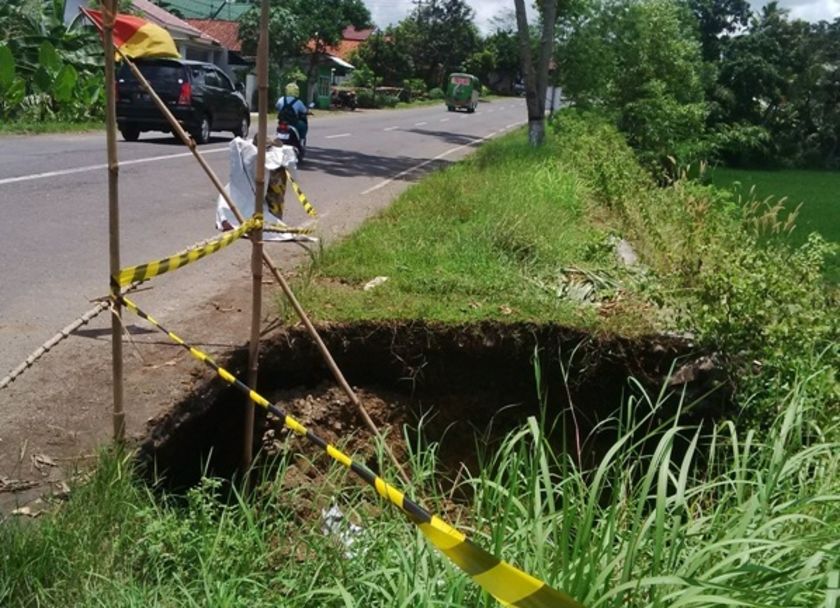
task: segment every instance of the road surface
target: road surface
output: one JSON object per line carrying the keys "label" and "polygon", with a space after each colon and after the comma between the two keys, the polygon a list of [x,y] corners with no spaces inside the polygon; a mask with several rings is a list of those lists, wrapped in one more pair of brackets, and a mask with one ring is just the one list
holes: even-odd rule
{"label": "road surface", "polygon": [[[107,182],[104,133],[0,137],[0,341],[0,378],[54,333],[92,306],[91,299],[107,294],[108,254]],[[484,140],[525,123],[525,103],[517,98],[482,103],[475,114],[447,113],[440,105],[406,110],[362,111],[316,116],[311,119],[308,158],[300,173],[302,186],[322,216],[318,226],[326,240],[350,230],[426,172],[462,158]],[[145,132],[138,143],[119,142],[122,266],[127,266],[170,255],[195,242],[214,235],[215,190],[187,150],[168,135]],[[225,252],[154,281],[155,289],[143,298],[152,312],[182,309],[210,297],[224,286],[227,277],[247,273],[248,247],[237,244]],[[200,149],[223,182],[228,177],[227,134],[222,134]],[[295,200],[287,200],[287,222],[294,224],[306,219]],[[271,255],[281,261],[294,245],[271,245]]]}

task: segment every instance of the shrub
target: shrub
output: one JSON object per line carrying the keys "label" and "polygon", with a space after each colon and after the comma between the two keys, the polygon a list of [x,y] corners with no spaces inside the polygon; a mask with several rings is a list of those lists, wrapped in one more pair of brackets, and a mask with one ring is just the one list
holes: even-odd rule
{"label": "shrub", "polygon": [[828,406],[837,403],[838,391],[836,364],[840,355],[840,337],[836,312],[839,302],[824,285],[823,270],[828,256],[835,247],[814,232],[802,246],[794,248],[783,242],[759,243],[759,236],[743,230],[739,244],[723,251],[714,251],[715,243],[706,244],[708,255],[698,277],[698,305],[687,308],[691,327],[699,332],[701,339],[714,344],[737,375],[739,388],[744,395],[756,394],[763,410],[773,400],[791,390],[797,377],[812,376],[811,391]]}
{"label": "shrub", "polygon": [[412,78],[404,81],[403,86],[412,100],[417,99],[421,99],[427,95],[428,88],[424,80],[419,78]]}
{"label": "shrub", "polygon": [[400,100],[399,96],[391,95],[377,95],[377,107],[386,107],[391,108],[396,107]]}
{"label": "shrub", "polygon": [[761,214],[737,206],[731,194],[685,179],[676,179],[666,187],[658,187],[636,160],[632,149],[608,119],[592,112],[569,109],[558,112],[551,124],[563,143],[559,158],[564,170],[576,174],[588,199],[591,212],[630,240],[643,261],[657,277],[641,286],[663,313],[663,323],[696,333],[703,342],[720,353],[739,395],[745,403],[753,396],[754,412],[766,417],[773,414],[765,404],[776,403],[790,390],[795,377],[815,376],[808,389],[822,402],[837,403],[838,385],[833,370],[840,355],[836,295],[824,285],[823,268],[834,247],[813,234],[805,245],[794,249],[771,233],[783,231],[792,223],[778,217],[778,205]]}
{"label": "shrub", "polygon": [[430,99],[441,100],[445,98],[445,93],[441,88],[437,87],[429,91],[428,95]]}
{"label": "shrub", "polygon": [[369,89],[361,89],[357,90],[357,94],[356,98],[358,106],[361,108],[376,108],[375,102],[374,95]]}

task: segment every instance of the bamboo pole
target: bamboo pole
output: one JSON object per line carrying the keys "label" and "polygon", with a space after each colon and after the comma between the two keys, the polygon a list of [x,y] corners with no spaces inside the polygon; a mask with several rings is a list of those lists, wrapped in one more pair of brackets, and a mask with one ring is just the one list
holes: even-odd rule
{"label": "bamboo pole", "polygon": [[[378,437],[382,438],[381,433],[357,395],[352,389],[318,333],[292,291],[289,285],[269,255],[263,250],[262,259],[290,302],[312,338],[335,379],[359,412],[368,428]],[[246,220],[213,170],[198,150],[195,141],[190,137],[133,62],[118,49],[117,50],[135,78],[141,85],[169,123],[174,133],[191,151],[199,164],[240,223]],[[383,447],[405,482],[409,483],[408,476],[388,445],[383,441]]]}
{"label": "bamboo pole", "polygon": [[[265,163],[267,135],[268,79],[267,75],[268,53],[268,0],[262,0],[260,28],[257,55],[258,105],[257,162],[255,181],[255,214],[263,215],[266,178]],[[249,346],[248,385],[257,390],[259,361],[261,319],[262,309],[262,277],[263,231],[261,227],[251,232],[252,248],[251,264],[252,276],[252,304],[251,327]],[[243,440],[242,471],[247,471],[252,463],[253,451],[255,409],[248,398],[245,403],[245,414]]]}
{"label": "bamboo pole", "polygon": [[[115,56],[113,40],[113,32],[116,13],[116,0],[103,0],[103,37],[105,61],[106,123],[106,134],[108,166],[109,218],[109,264],[110,276],[115,276],[120,268],[119,213],[118,194],[119,165],[116,144],[115,67]],[[122,332],[121,323],[121,306],[117,298],[120,288],[111,282],[110,287],[112,297],[111,320],[113,406],[113,438],[116,443],[122,443],[125,436],[125,417],[124,410]]]}

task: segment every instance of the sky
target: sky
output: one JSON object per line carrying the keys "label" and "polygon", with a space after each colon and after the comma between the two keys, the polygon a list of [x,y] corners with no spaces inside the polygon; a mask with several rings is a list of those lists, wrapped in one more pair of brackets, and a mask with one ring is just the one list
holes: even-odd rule
{"label": "sky", "polygon": [[[780,6],[789,9],[791,18],[799,18],[811,21],[830,20],[840,16],[840,0],[780,0]],[[378,26],[383,27],[397,22],[406,16],[414,6],[413,0],[364,0],[370,10],[374,21]],[[476,23],[483,32],[489,31],[492,18],[502,12],[511,10],[513,6],[513,0],[466,0],[476,12]],[[765,5],[767,0],[751,0],[754,11]]]}

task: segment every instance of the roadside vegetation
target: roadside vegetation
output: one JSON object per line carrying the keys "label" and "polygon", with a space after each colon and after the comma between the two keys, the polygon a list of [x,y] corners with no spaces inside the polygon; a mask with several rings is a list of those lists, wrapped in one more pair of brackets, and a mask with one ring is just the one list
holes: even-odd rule
{"label": "roadside vegetation", "polygon": [[[564,441],[568,419],[545,407],[490,445],[482,434],[441,439],[475,446],[479,467],[453,473],[437,460],[442,446],[425,440],[423,419],[404,429],[412,482],[408,494],[469,532],[482,545],[579,599],[587,608],[709,606],[812,608],[833,601],[840,565],[840,304],[831,266],[837,258],[836,226],[825,226],[833,195],[829,174],[802,186],[799,173],[783,173],[784,184],[764,173],[754,179],[731,168],[835,167],[838,117],[830,95],[838,67],[837,24],[792,23],[775,3],[750,16],[746,2],[607,1],[573,3],[558,22],[562,83],[574,106],[554,115],[542,146],[532,146],[519,131],[485,144],[470,158],[426,177],[351,236],[322,250],[294,281],[305,308],[322,324],[421,319],[435,324],[526,321],[576,326],[600,334],[680,336],[695,343],[723,373],[731,399],[727,412],[698,412],[698,403],[682,401],[676,413],[663,407],[673,388],[646,392],[630,378],[628,396],[586,441],[601,448],[590,454]],[[494,606],[494,602],[429,546],[402,516],[294,437],[278,433],[283,448],[250,490],[211,477],[179,496],[141,483],[128,454],[105,453],[89,478],[76,484],[69,500],[34,522],[13,519],[0,526],[0,605],[19,606],[420,606]],[[374,75],[371,86],[392,84],[385,72],[408,57],[408,72],[392,71],[394,80],[420,78],[429,95],[443,76],[434,53],[462,53],[461,63],[486,60],[469,31],[447,47],[424,26],[462,23],[461,1],[426,2],[360,56]],[[344,536],[322,530],[322,510],[336,505],[345,513]],[[707,160],[730,167],[712,171],[712,185],[698,178]],[[516,35],[502,27],[493,39],[500,49]],[[379,469],[396,479],[379,450]],[[285,8],[274,7],[276,23],[285,23]],[[347,14],[347,23],[364,22],[365,14]],[[799,217],[792,213],[801,198],[805,205]]]}
{"label": "roadside vegetation", "polygon": [[[558,421],[544,414],[527,419],[491,446],[478,435],[473,439],[480,466],[451,478],[437,461],[440,446],[423,440],[423,421],[406,431],[412,495],[471,533],[481,544],[580,599],[586,607],[724,605],[810,608],[824,602],[836,571],[840,520],[836,313],[819,268],[826,244],[814,236],[798,249],[757,229],[780,219],[746,214],[731,194],[684,179],[661,188],[637,162],[632,150],[609,122],[567,111],[551,125],[556,133],[543,148],[531,149],[520,132],[485,145],[468,161],[433,175],[404,194],[394,207],[324,254],[298,282],[305,303],[321,321],[408,318],[454,321],[519,318],[589,325],[594,331],[691,330],[717,350],[738,388],[735,412],[699,426],[665,414],[662,403],[667,394],[637,391],[602,425],[600,439],[609,438],[594,465],[576,448],[558,442]],[[6,521],[0,528],[0,604],[12,606],[129,606],[133,605],[318,606],[493,606],[493,602],[424,541],[400,515],[378,501],[373,493],[294,438],[280,434],[284,449],[247,496],[218,479],[207,479],[180,497],[149,488],[137,479],[128,456],[105,454],[91,478],[74,489],[70,500],[36,522]],[[360,530],[350,545],[322,530],[321,511],[336,504]],[[613,236],[632,242],[640,262],[629,268],[616,263]],[[390,280],[367,292],[362,286],[377,275]],[[577,290],[564,282],[566,268],[574,268]],[[396,478],[380,457],[387,478]],[[464,444],[466,437],[443,437]]]}
{"label": "roadside vegetation", "polygon": [[3,125],[0,132],[45,132],[50,126],[57,130],[74,130],[74,124],[89,124],[104,116],[105,98],[101,72],[103,63],[101,45],[95,31],[76,22],[67,27],[63,22],[64,2],[60,0],[10,0],[0,5],[0,119]]}
{"label": "roadside vegetation", "polygon": [[[470,499],[453,504],[451,483],[435,472],[436,445],[417,445],[410,458],[414,483],[409,493],[471,532],[478,542],[578,598],[589,608],[711,605],[810,608],[824,603],[837,558],[840,509],[836,488],[840,451],[811,421],[815,416],[807,387],[797,382],[783,399],[779,419],[759,434],[726,422],[701,430],[681,427],[678,422],[656,423],[658,408],[655,396],[629,402],[610,423],[618,439],[594,471],[582,471],[573,454],[561,452],[548,437],[548,422],[530,418],[508,435],[494,453],[483,452],[482,470],[465,473],[455,485]],[[492,606],[472,582],[433,550],[402,516],[375,500],[375,495],[320,459],[314,461],[324,474],[304,485],[294,471],[300,445],[290,440],[284,455],[248,496],[223,490],[219,480],[207,479],[180,499],[159,496],[136,480],[128,457],[105,453],[93,477],[75,489],[72,500],[38,523],[5,522],[0,528],[0,603],[5,606],[172,606],[285,607]],[[335,504],[346,514],[343,532],[352,544],[323,532],[320,512]],[[348,519],[362,529],[350,533]]]}
{"label": "roadside vegetation", "polygon": [[[733,194],[684,177],[662,188],[638,162],[633,151],[608,120],[569,109],[551,124],[557,135],[535,150],[515,135],[485,144],[471,159],[429,177],[343,242],[327,249],[299,283],[305,305],[322,321],[388,320],[407,317],[447,322],[487,319],[548,321],[629,335],[672,331],[687,332],[716,351],[752,414],[774,416],[778,409],[766,410],[799,374],[818,374],[812,385],[836,409],[838,345],[837,290],[825,280],[825,266],[838,247],[812,232],[799,246],[789,241],[790,216],[783,208],[740,205]],[[623,240],[637,260],[630,265],[619,262],[617,253]],[[364,289],[378,277],[388,277],[380,286]]]}
{"label": "roadside vegetation", "polygon": [[[828,241],[840,244],[840,221],[838,217],[838,193],[840,189],[840,175],[835,171],[803,170],[786,170],[734,169],[719,167],[708,172],[709,179],[714,185],[731,191],[743,205],[763,205],[767,208],[779,204],[790,210],[798,210],[796,216],[796,229],[790,232],[791,243],[803,244],[811,232],[818,232]],[[840,258],[836,253],[827,260],[826,277],[835,283],[840,283]]]}

